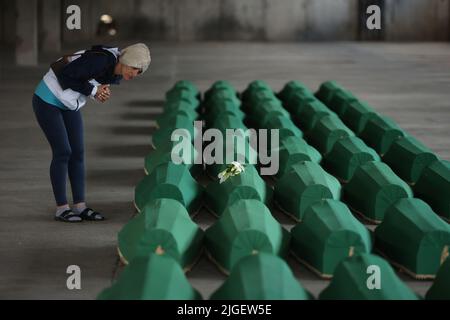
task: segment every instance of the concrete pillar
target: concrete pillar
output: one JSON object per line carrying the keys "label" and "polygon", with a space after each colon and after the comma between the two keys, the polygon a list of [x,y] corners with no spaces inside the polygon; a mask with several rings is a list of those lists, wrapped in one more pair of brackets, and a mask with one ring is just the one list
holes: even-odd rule
{"label": "concrete pillar", "polygon": [[47,53],[60,52],[61,48],[61,0],[46,0],[41,2],[42,5],[41,10],[41,24],[40,22],[41,29],[39,35],[40,36],[39,40],[40,48],[42,52]]}
{"label": "concrete pillar", "polygon": [[38,21],[38,0],[17,0],[16,3],[17,16],[16,25],[16,50],[15,55],[17,65],[29,66],[38,65],[38,35],[37,31]]}
{"label": "concrete pillar", "polygon": [[10,1],[2,0],[2,6],[1,10],[0,15],[2,15],[1,20],[3,27],[3,41],[5,45],[10,46],[14,48],[16,40],[16,7],[15,2]]}
{"label": "concrete pillar", "polygon": [[5,42],[4,37],[4,29],[3,25],[4,15],[4,1],[2,0],[0,0],[0,45]]}

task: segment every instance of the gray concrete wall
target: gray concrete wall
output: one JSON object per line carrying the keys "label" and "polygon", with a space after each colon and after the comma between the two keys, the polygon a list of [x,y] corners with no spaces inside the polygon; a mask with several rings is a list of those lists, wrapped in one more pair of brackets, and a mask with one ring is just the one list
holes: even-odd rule
{"label": "gray concrete wall", "polygon": [[385,19],[386,25],[386,41],[446,41],[450,39],[449,32],[450,27],[449,24],[450,17],[449,0],[385,0],[386,10],[386,15]]}
{"label": "gray concrete wall", "polygon": [[64,0],[65,8],[70,4],[78,4],[82,10],[82,30],[78,31],[63,30],[63,36],[64,42],[69,43],[86,40],[93,40],[98,20],[102,13],[108,13],[116,19],[119,31],[118,37],[123,39],[132,38],[142,38],[150,40],[184,41],[219,40],[293,41],[302,40],[355,40],[357,35],[357,0],[285,0],[281,1],[269,0],[108,0],[93,1],[83,0]]}
{"label": "gray concrete wall", "polygon": [[[44,0],[39,0],[42,6],[55,10],[56,3],[60,1],[64,22],[67,17],[65,10],[69,4],[78,4],[82,10],[82,29],[71,31],[63,26],[59,36],[56,28],[57,22],[47,24],[47,28],[39,33],[46,44],[61,36],[65,44],[99,40],[94,37],[100,15],[104,13],[111,14],[116,20],[119,32],[117,38],[121,40],[128,39],[175,41],[228,40],[261,41],[287,41],[358,40],[358,0],[94,0],[52,0],[53,6]],[[385,0],[383,39],[390,41],[446,41],[450,39],[450,0]],[[15,1],[0,0],[0,43],[15,44]],[[46,21],[50,21],[53,13],[44,13]]]}

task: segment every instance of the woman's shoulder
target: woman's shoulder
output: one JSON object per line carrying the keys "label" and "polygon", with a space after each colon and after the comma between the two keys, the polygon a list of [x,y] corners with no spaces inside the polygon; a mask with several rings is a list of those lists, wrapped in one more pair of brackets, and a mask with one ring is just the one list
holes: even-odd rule
{"label": "woman's shoulder", "polygon": [[88,49],[88,51],[96,53],[103,54],[106,56],[114,57],[114,59],[118,59],[118,58],[120,55],[120,51],[118,47],[107,46],[103,45],[93,45],[89,51]]}

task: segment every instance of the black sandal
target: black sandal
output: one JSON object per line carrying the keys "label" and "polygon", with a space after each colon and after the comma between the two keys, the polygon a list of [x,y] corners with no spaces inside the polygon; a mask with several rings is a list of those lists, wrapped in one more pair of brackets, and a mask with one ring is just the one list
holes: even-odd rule
{"label": "black sandal", "polygon": [[83,210],[79,215],[83,220],[94,221],[102,221],[106,219],[100,214],[101,213],[95,211],[90,208],[87,208]]}
{"label": "black sandal", "polygon": [[73,223],[77,223],[82,222],[82,218],[77,214],[72,211],[73,210],[67,209],[69,210],[66,210],[59,215],[57,216],[55,216],[55,220],[63,222]]}

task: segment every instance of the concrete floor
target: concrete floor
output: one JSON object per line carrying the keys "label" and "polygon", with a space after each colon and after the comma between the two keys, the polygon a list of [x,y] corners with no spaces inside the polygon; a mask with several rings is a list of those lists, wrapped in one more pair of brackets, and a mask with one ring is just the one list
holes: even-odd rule
{"label": "concrete floor", "polygon": [[[450,159],[450,44],[386,44],[328,43],[306,44],[211,43],[181,45],[153,43],[151,47],[153,62],[148,72],[141,79],[113,88],[113,99],[106,105],[91,103],[83,109],[85,125],[88,203],[93,207],[103,212],[109,219],[102,223],[63,224],[53,221],[53,197],[49,182],[48,169],[51,156],[49,147],[35,120],[31,105],[32,92],[49,65],[49,58],[44,58],[40,66],[35,68],[15,67],[8,60],[8,54],[2,51],[0,74],[0,299],[94,299],[101,290],[109,285],[120,270],[116,253],[116,237],[119,230],[135,214],[132,203],[135,186],[143,175],[144,156],[149,152],[155,117],[160,112],[165,91],[177,80],[186,79],[193,81],[202,91],[206,89],[217,79],[227,79],[241,91],[253,79],[264,79],[278,91],[288,80],[297,79],[316,90],[321,82],[334,79],[368,102],[380,112],[394,118],[402,127],[421,140],[444,159]],[[188,275],[191,282],[206,298],[226,279],[205,257],[198,264]],[[294,273],[304,286],[316,296],[328,283],[317,278],[297,262],[290,260]],[[66,268],[70,265],[79,265],[82,272],[82,289],[70,291],[66,287]],[[430,286],[430,282],[414,281],[400,275],[416,292],[423,295]],[[194,220],[204,228],[215,221],[207,212],[201,212]],[[275,216],[289,229],[294,223],[275,211]]]}

